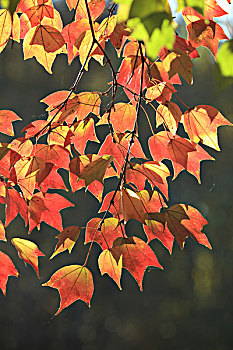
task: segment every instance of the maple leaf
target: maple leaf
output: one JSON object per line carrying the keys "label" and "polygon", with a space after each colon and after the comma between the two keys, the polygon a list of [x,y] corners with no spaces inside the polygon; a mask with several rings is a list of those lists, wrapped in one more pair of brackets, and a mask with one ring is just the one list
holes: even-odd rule
{"label": "maple leaf", "polygon": [[96,136],[95,130],[94,127],[94,120],[91,118],[87,119],[85,119],[74,124],[72,128],[72,132],[73,134],[70,139],[70,142],[73,143],[76,149],[80,154],[84,153],[84,150],[86,146],[87,141],[92,141],[99,142]]}
{"label": "maple leaf", "polygon": [[0,221],[0,240],[7,241],[5,234],[5,229],[3,224],[1,220]]}
{"label": "maple leaf", "polygon": [[169,79],[170,78],[176,74],[180,74],[186,81],[189,85],[191,85],[193,81],[193,77],[192,68],[193,65],[190,57],[187,53],[182,50],[176,50],[168,51],[168,52],[163,61],[164,66],[169,75]]}
{"label": "maple leaf", "polygon": [[85,34],[86,30],[90,29],[90,27],[89,22],[87,18],[82,18],[82,19],[72,22],[65,26],[62,31],[62,34],[66,42],[67,46],[68,59],[68,63],[70,64],[74,58],[76,56],[80,53],[79,52],[76,48],[76,52],[75,54],[74,45],[77,40],[82,40]]}
{"label": "maple leaf", "polygon": [[22,120],[17,114],[12,111],[8,110],[0,110],[0,132],[6,134],[10,136],[14,136],[14,132],[13,130],[12,123],[13,121]]}
{"label": "maple leaf", "polygon": [[120,206],[121,192],[119,191],[118,190],[114,198],[114,204],[113,202],[111,206],[110,203],[112,202],[113,194],[114,196],[114,191],[110,191],[112,192],[107,193],[99,210],[99,212],[102,212],[107,210],[115,216],[119,218],[120,219],[122,219],[122,215],[120,211]]}
{"label": "maple leaf", "polygon": [[68,250],[70,254],[79,236],[80,232],[80,227],[74,226],[68,226],[70,227],[66,227],[61,233],[60,231],[59,235],[55,237],[58,238],[58,241],[54,251],[50,258],[51,259],[58,254],[68,249]]}
{"label": "maple leaf", "polygon": [[116,49],[118,53],[118,55],[121,50],[122,46],[124,43],[124,39],[126,39],[126,37],[130,35],[131,31],[129,28],[128,29],[125,22],[117,22],[113,32],[110,36],[110,40],[112,44]]}
{"label": "maple leaf", "polygon": [[174,170],[174,178],[184,169],[190,172],[200,181],[200,161],[205,160],[209,160],[214,159],[200,147],[187,139],[181,137],[177,135],[173,135],[168,132],[162,131],[153,136],[149,140],[149,144],[150,150],[152,155],[155,160],[160,161],[163,159],[169,159],[172,161]]}
{"label": "maple leaf", "polygon": [[198,57],[199,57],[199,55],[197,49],[195,49],[189,41],[176,35],[176,39],[174,45],[174,49],[176,49],[184,51],[189,54],[190,58],[192,59]]}
{"label": "maple leaf", "polygon": [[148,266],[152,266],[157,267],[163,269],[158,260],[155,254],[148,244],[147,244],[142,240],[136,237],[131,237],[127,238],[117,238],[114,243],[113,247],[111,250],[112,254],[118,263],[120,258],[122,255],[122,266],[130,272],[137,282],[141,291],[142,291],[142,283],[145,270]]}
{"label": "maple leaf", "polygon": [[148,213],[152,212],[157,211],[159,212],[161,208],[165,207],[164,201],[162,196],[159,192],[155,191],[147,190],[143,190],[138,192],[138,196],[139,196],[143,204],[145,212],[145,220],[147,217]]}
{"label": "maple leaf", "polygon": [[[66,0],[68,6],[71,11],[73,8],[76,9],[76,19],[86,17],[88,17],[87,12],[86,6],[85,4],[85,0]],[[93,18],[94,19],[100,15],[104,9],[105,7],[105,0],[90,0],[89,3],[89,7],[90,13]]]}
{"label": "maple leaf", "polygon": [[34,33],[30,42],[30,45],[42,45],[45,51],[48,53],[54,52],[60,49],[65,43],[64,39],[62,35],[57,29],[47,25],[43,25],[39,24],[34,32]]}
{"label": "maple leaf", "polygon": [[11,171],[11,180],[15,182],[14,183],[19,185],[22,191],[23,195],[26,199],[31,199],[32,196],[35,188],[36,180],[36,174],[39,170],[39,159],[36,159],[36,161],[34,161],[34,157],[30,158],[32,159],[22,159],[18,160],[16,164],[14,166]]}
{"label": "maple leaf", "polygon": [[85,180],[85,186],[89,186],[93,181],[97,180],[100,182],[102,182],[106,171],[110,164],[113,159],[113,157],[109,155],[104,155],[100,157],[95,155],[82,155],[84,156],[77,157],[72,159],[69,166],[70,168],[70,172],[71,172],[76,175],[80,178]]}
{"label": "maple leaf", "polygon": [[[204,3],[204,13],[205,17],[209,18],[209,19],[213,20],[214,17],[219,17],[227,14],[227,12],[220,7],[216,0],[205,0]],[[227,1],[230,2],[229,0]]]}
{"label": "maple leaf", "polygon": [[27,225],[28,221],[28,210],[27,205],[25,201],[19,192],[18,192],[14,189],[9,188],[6,192],[6,196],[7,197],[3,198],[4,202],[6,205],[6,210],[5,208],[6,215],[5,226],[7,227],[12,220],[19,214],[21,215],[25,222],[25,226]]}
{"label": "maple leaf", "polygon": [[55,315],[59,314],[63,309],[67,307],[74,302],[79,299],[83,300],[90,308],[90,301],[92,297],[94,288],[92,275],[90,271],[84,266],[78,265],[70,265],[61,268],[54,273],[48,282],[44,283],[43,286],[47,286],[49,287],[58,289],[61,299],[59,308]]}
{"label": "maple leaf", "polygon": [[[193,239],[211,249],[211,246],[205,234],[201,231],[203,227],[207,222],[203,216],[194,208],[190,206],[182,204],[176,204],[166,210],[165,215],[165,219],[167,223],[167,226],[171,233],[172,233],[182,249],[183,249],[185,241],[188,236],[191,236]],[[182,225],[184,221],[185,225]]]}
{"label": "maple leaf", "polygon": [[188,39],[192,45],[192,46],[196,48],[200,46],[206,47],[211,51],[215,58],[217,54],[219,41],[223,39],[228,39],[223,30],[219,25],[212,20],[206,18],[192,8],[187,6],[182,12],[184,19],[187,23]]}
{"label": "maple leaf", "polygon": [[36,192],[38,193],[34,194],[29,203],[29,229],[30,233],[35,227],[40,227],[40,223],[43,221],[49,225],[55,228],[60,231],[63,229],[62,224],[62,220],[61,216],[59,212],[61,210],[74,205],[62,196],[56,193],[47,193],[44,195],[40,192]]}
{"label": "maple leaf", "polygon": [[29,263],[34,269],[39,277],[38,261],[38,257],[40,256],[44,256],[44,255],[38,248],[36,244],[29,240],[24,239],[20,238],[12,238],[11,241],[17,250],[19,256],[25,263]]}
{"label": "maple leaf", "polygon": [[[85,239],[85,244],[90,243],[88,242],[94,241],[98,243],[101,247],[103,250],[111,248],[113,243],[117,237],[122,237],[122,232],[120,226],[119,220],[115,218],[108,218],[103,221],[103,223],[101,218],[93,218],[87,223]],[[102,222],[101,229],[99,226],[101,222]]]}
{"label": "maple leaf", "polygon": [[35,156],[41,159],[46,163],[51,163],[55,165],[59,168],[69,169],[70,156],[69,158],[70,153],[67,149],[59,145],[54,144],[50,145],[41,144],[37,144],[37,146],[35,152]]}
{"label": "maple leaf", "polygon": [[124,220],[124,224],[125,223],[130,219],[134,219],[144,223],[145,221],[144,207],[140,197],[137,193],[127,188],[123,188],[121,192],[120,211],[123,216]]}
{"label": "maple leaf", "polygon": [[64,182],[62,177],[58,174],[57,169],[58,171],[58,167],[57,167],[51,163],[45,163],[45,167],[40,169],[39,170],[36,174],[36,188],[38,188],[42,193],[46,193],[49,189],[62,189],[67,191],[67,189]]}
{"label": "maple leaf", "polygon": [[146,98],[148,101],[152,101],[155,100],[159,103],[167,104],[167,101],[170,101],[172,97],[172,94],[177,91],[171,83],[167,82],[162,82],[160,83],[156,83],[151,87],[148,88],[146,92]]}
{"label": "maple leaf", "polygon": [[30,22],[32,27],[36,26],[40,24],[44,17],[53,18],[54,18],[54,9],[51,2],[49,5],[45,3],[49,2],[47,1],[46,1],[41,4],[35,5],[31,7],[24,10],[24,12],[27,16]]}
{"label": "maple leaf", "polygon": [[26,139],[22,138],[17,138],[19,139],[14,139],[10,144],[9,146],[12,151],[16,152],[20,155],[21,159],[23,157],[30,157],[32,153],[34,147],[31,140]]}
{"label": "maple leaf", "polygon": [[97,124],[98,125],[111,123],[113,127],[114,131],[121,132],[125,132],[123,131],[129,130],[129,131],[133,129],[136,117],[136,110],[135,106],[129,104],[123,103],[118,103],[116,104],[115,104],[113,109],[109,113],[105,113]]}
{"label": "maple leaf", "polygon": [[189,135],[191,141],[197,143],[200,141],[204,144],[215,149],[219,151],[220,149],[218,145],[217,134],[217,128],[223,125],[227,125],[231,126],[232,124],[225,118],[223,116],[217,109],[211,106],[205,105],[199,105],[194,108],[185,111],[184,116],[184,125],[185,129]]}
{"label": "maple leaf", "polygon": [[13,14],[12,30],[11,35],[11,39],[18,42],[19,44],[20,42],[20,18],[19,18],[17,13],[15,11]]}
{"label": "maple leaf", "polygon": [[156,112],[156,125],[157,127],[162,124],[164,124],[166,128],[167,129],[173,134],[175,134],[177,130],[178,126],[178,123],[181,121],[182,113],[178,105],[173,102],[169,101],[168,100],[164,106],[164,104],[160,104],[157,109]]}
{"label": "maple leaf", "polygon": [[[32,27],[34,28],[29,29],[24,39],[23,46],[24,58],[25,60],[30,58],[35,57],[38,62],[52,75],[52,71],[51,69],[54,61],[57,55],[64,52],[65,46],[60,46],[63,41],[65,45],[64,39],[62,36],[61,31],[63,26],[61,18],[59,12],[54,9],[54,19],[44,17],[42,26],[46,29],[40,29],[38,34],[43,33],[43,37],[39,36],[33,44],[31,44],[36,32],[37,27]],[[42,38],[46,37],[45,46],[44,48]],[[50,43],[49,38],[53,37],[52,43]],[[49,27],[48,32],[46,27]],[[59,48],[54,51],[52,51],[56,48]],[[51,26],[54,30],[50,29]],[[46,48],[49,52],[44,49]],[[54,36],[52,35],[54,31]],[[58,35],[57,30],[59,33]],[[38,42],[38,44],[35,43]]]}
{"label": "maple leaf", "polygon": [[136,164],[132,162],[129,163],[129,167],[126,170],[125,178],[127,182],[133,183],[139,190],[143,190],[145,186],[145,181],[146,179],[151,183],[153,187],[156,186],[167,196],[168,194],[168,185],[166,179],[170,174],[170,172],[166,166],[163,163],[155,161],[149,161],[142,164]]}
{"label": "maple leaf", "polygon": [[6,294],[6,287],[8,279],[9,276],[13,276],[18,277],[18,272],[9,256],[6,254],[0,251],[0,288],[5,296]]}
{"label": "maple leaf", "polygon": [[11,34],[12,22],[11,15],[9,11],[5,9],[0,9],[0,52],[4,49],[9,39]]}
{"label": "maple leaf", "polygon": [[153,213],[151,216],[149,212],[148,216],[148,220],[145,220],[145,225],[143,225],[146,234],[148,238],[148,243],[152,241],[153,239],[157,239],[167,248],[171,255],[174,241],[174,237],[165,224],[164,214],[162,213]]}
{"label": "maple leaf", "polygon": [[48,123],[46,120],[37,120],[25,126],[21,131],[23,134],[24,130],[26,133],[25,138],[30,138],[36,135],[39,137],[40,137],[47,132],[48,132],[49,128]]}
{"label": "maple leaf", "polygon": [[[120,133],[115,133],[113,139],[112,135],[108,135],[99,150],[98,155],[100,156],[108,154],[111,154],[114,159],[114,163],[117,169],[120,170],[124,163],[124,162],[127,152],[129,144],[129,135],[131,134],[127,133],[122,134]],[[143,152],[140,144],[138,140],[135,137],[134,142],[130,150],[130,159],[131,157],[140,158],[144,158],[145,156]]]}
{"label": "maple leaf", "polygon": [[120,282],[122,271],[122,254],[120,257],[118,261],[116,261],[110,249],[106,249],[99,255],[98,262],[99,268],[102,275],[106,273],[115,281],[118,286],[120,290],[122,290]]}
{"label": "maple leaf", "polygon": [[22,13],[19,19],[20,21],[20,36],[19,34],[20,39],[24,39],[28,31],[30,30],[31,26],[30,21],[29,21],[27,16],[25,15],[27,14]]}

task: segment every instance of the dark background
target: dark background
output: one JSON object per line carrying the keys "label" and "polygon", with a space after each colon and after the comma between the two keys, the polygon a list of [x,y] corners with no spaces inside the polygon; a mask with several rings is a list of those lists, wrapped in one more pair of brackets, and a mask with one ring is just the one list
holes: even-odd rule
{"label": "dark background", "polygon": [[[135,281],[129,273],[124,271],[122,279],[123,291],[119,291],[113,281],[107,276],[101,277],[97,265],[97,258],[100,250],[97,244],[93,249],[88,265],[94,276],[95,290],[90,309],[81,301],[76,302],[56,317],[52,318],[59,304],[58,292],[54,289],[41,287],[57,269],[67,264],[82,263],[88,248],[83,246],[83,234],[79,239],[71,255],[67,252],[60,254],[49,262],[49,257],[55,248],[57,231],[43,223],[40,231],[34,230],[29,238],[37,243],[46,256],[40,259],[40,282],[31,266],[25,266],[19,258],[13,246],[9,248],[9,243],[0,242],[0,249],[10,254],[20,274],[19,278],[9,278],[6,298],[0,292],[0,346],[2,350],[26,348],[34,349],[47,348],[52,350],[73,349],[91,350],[98,349],[126,349],[225,350],[232,349],[233,332],[232,309],[233,303],[232,299],[233,281],[232,275],[233,253],[233,188],[232,184],[233,168],[233,128],[223,126],[218,130],[221,152],[209,151],[216,161],[201,162],[201,186],[193,176],[184,171],[174,181],[170,181],[170,192],[171,203],[188,203],[199,209],[210,223],[204,229],[213,247],[212,251],[188,239],[183,252],[176,243],[172,256],[157,240],[151,243],[165,271],[150,269],[145,273],[144,284],[144,293],[140,292]],[[22,47],[16,43],[11,47],[10,43],[0,56],[0,108],[14,110],[24,121],[15,123],[17,136],[26,124],[40,117],[46,107],[38,101],[52,92],[70,87],[79,69],[79,63],[77,59],[68,67],[65,55],[58,56],[53,67],[54,75],[49,75],[34,59],[23,61]],[[233,86],[217,94],[217,89],[213,76],[213,60],[207,49],[200,49],[201,58],[196,61],[194,72],[194,84],[191,88],[185,83],[178,89],[180,97],[191,107],[200,104],[210,104],[218,109],[233,123]],[[85,225],[88,220],[97,214],[100,205],[95,198],[80,191],[73,194],[62,191],[60,193],[73,202],[76,207],[63,210],[64,226],[75,225]],[[103,68],[97,63],[91,60],[89,71],[85,73],[78,91],[105,90],[111,77],[107,66]],[[28,237],[21,218],[17,217],[7,228],[11,237]],[[121,63],[109,46],[110,54],[113,58],[116,69]],[[140,122],[145,136],[150,136],[145,122]],[[4,219],[4,208],[1,204],[0,209],[1,218]],[[1,134],[1,141],[11,140]],[[151,119],[155,118],[152,112]]]}

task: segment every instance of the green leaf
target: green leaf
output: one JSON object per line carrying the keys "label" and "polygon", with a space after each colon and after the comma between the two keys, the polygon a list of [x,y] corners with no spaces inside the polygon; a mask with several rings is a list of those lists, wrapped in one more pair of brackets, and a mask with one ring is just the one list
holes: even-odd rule
{"label": "green leaf", "polygon": [[147,0],[145,5],[145,0],[134,0],[131,6],[129,17],[130,18],[137,17],[144,18],[154,13],[165,12],[169,11],[167,0]]}
{"label": "green leaf", "polygon": [[233,64],[232,66],[233,58],[233,40],[229,40],[222,44],[219,50],[217,57],[217,62],[215,65],[214,70],[214,74],[217,85],[217,92],[219,92],[223,90],[229,86],[233,83]]}
{"label": "green leaf", "polygon": [[178,12],[187,6],[189,6],[193,8],[197,11],[203,14],[204,14],[204,1],[202,0],[178,0],[178,5],[177,12]]}
{"label": "green leaf", "polygon": [[217,60],[221,73],[223,77],[233,77],[233,63],[232,65],[233,59],[233,40],[229,40],[222,44],[220,48],[217,56]]}
{"label": "green leaf", "polygon": [[172,49],[175,39],[175,34],[172,25],[168,19],[164,19],[161,29],[157,28],[155,28],[151,36],[147,42],[146,43],[147,55],[148,53],[149,58],[154,59],[157,57],[158,53],[163,46],[164,46],[168,49]]}

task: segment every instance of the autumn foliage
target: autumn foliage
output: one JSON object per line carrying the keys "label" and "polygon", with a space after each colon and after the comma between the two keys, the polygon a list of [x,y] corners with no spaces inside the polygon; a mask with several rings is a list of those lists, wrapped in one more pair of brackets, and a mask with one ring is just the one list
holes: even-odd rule
{"label": "autumn foliage", "polygon": [[[0,239],[14,246],[20,258],[32,266],[39,278],[38,258],[44,255],[32,240],[13,237],[5,230],[19,213],[30,233],[34,230],[39,230],[43,221],[59,231],[54,251],[50,259],[67,250],[72,254],[72,250],[80,235],[85,235],[85,243],[90,245],[85,261],[59,268],[44,285],[58,289],[61,300],[57,314],[76,300],[81,299],[89,305],[93,294],[94,284],[89,258],[93,244],[97,243],[102,249],[98,259],[100,273],[109,275],[121,290],[121,277],[123,269],[129,270],[142,291],[143,276],[148,266],[163,269],[150,245],[151,240],[158,239],[172,255],[174,239],[183,249],[188,236],[211,250],[211,246],[202,229],[208,222],[195,207],[182,203],[170,205],[168,178],[174,179],[183,171],[188,171],[201,183],[200,171],[201,161],[213,159],[208,152],[208,147],[219,151],[217,127],[231,124],[215,107],[206,105],[188,106],[178,97],[176,85],[193,83],[192,60],[199,57],[197,49],[200,45],[208,48],[216,59],[220,39],[228,39],[221,27],[214,21],[214,17],[222,16],[226,12],[213,0],[205,0],[202,14],[190,6],[183,7],[183,1],[177,1],[187,26],[188,38],[184,39],[175,32],[175,20],[166,1],[154,1],[154,11],[147,12],[140,0],[127,1],[121,0],[116,14],[117,4],[111,2],[106,4],[104,0],[66,0],[67,8],[70,13],[70,23],[63,27],[61,16],[51,0],[19,0],[13,12],[3,8],[0,12],[0,52],[11,41],[22,42],[25,60],[34,57],[50,74],[56,55],[66,53],[69,65],[76,57],[82,65],[70,89],[54,92],[40,101],[46,104],[47,118],[35,120],[22,129],[22,137],[15,139],[12,123],[22,119],[11,110],[0,110],[0,132],[10,136],[12,142],[0,144],[0,203],[5,206],[5,223],[0,222]],[[99,216],[91,219],[84,228],[76,226],[63,227],[61,210],[75,205],[55,190],[78,191],[82,189],[91,192],[100,203]],[[91,59],[109,67],[113,78],[107,91],[77,92],[78,87]],[[0,251],[0,287],[5,295],[8,276],[18,276],[18,272],[9,256]],[[152,131],[148,141],[150,155],[146,154],[137,135],[143,134],[137,123],[145,115]],[[122,61],[118,71],[114,67],[105,48],[107,40],[111,42]],[[143,227],[146,239],[138,238],[136,232],[126,232],[125,227],[130,219],[137,220]],[[99,125],[109,126],[109,133],[101,144],[96,134]],[[93,141],[99,145],[97,154],[86,154],[87,141]],[[115,190],[106,193],[104,182],[109,179],[115,179]],[[124,91],[129,102],[116,102],[118,91]],[[103,97],[111,94],[110,106],[104,106]],[[60,175],[59,168],[68,173],[69,183]],[[153,19],[155,27],[151,27],[150,15]]]}

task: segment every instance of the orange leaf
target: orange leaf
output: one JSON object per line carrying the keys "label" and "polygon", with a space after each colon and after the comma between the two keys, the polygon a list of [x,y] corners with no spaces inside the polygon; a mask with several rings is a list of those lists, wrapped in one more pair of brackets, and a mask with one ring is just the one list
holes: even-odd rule
{"label": "orange leaf", "polygon": [[17,41],[19,44],[20,42],[20,19],[17,13],[15,11],[13,14],[12,34],[11,35],[12,40]]}
{"label": "orange leaf", "polygon": [[166,179],[166,177],[170,176],[170,172],[167,167],[163,163],[155,161],[148,162],[144,162],[143,164],[136,164],[130,161],[130,167],[126,171],[126,181],[132,183],[136,186],[138,190],[143,190],[145,187],[145,181],[146,179],[151,183],[153,187],[156,186],[167,196],[168,194],[168,185]]}
{"label": "orange leaf", "polygon": [[[90,26],[87,18],[83,18],[77,21],[73,22],[72,22],[65,26],[62,31],[62,34],[67,44],[68,59],[68,63],[70,64],[75,56],[75,54],[74,45],[77,39],[80,39],[84,37],[84,32],[85,34],[86,30],[90,29]],[[78,54],[78,53],[79,52],[75,53]]]}
{"label": "orange leaf", "polygon": [[[165,220],[164,222],[159,221],[155,220],[145,220],[146,225],[143,226],[146,234],[148,238],[148,243],[154,239],[156,239],[160,240],[163,245],[167,248],[170,253],[171,254],[172,254],[172,250],[174,239],[174,237],[170,232],[165,224]],[[160,215],[165,215],[162,213],[158,213],[158,220]]]}
{"label": "orange leaf", "polygon": [[105,113],[97,124],[97,125],[106,124],[110,121],[113,127],[114,131],[121,132],[123,132],[127,130],[131,131],[133,129],[136,117],[136,108],[132,105],[125,103],[116,103],[110,112],[110,115],[109,113]]}
{"label": "orange leaf", "polygon": [[[23,45],[24,57],[25,60],[30,58],[35,57],[38,62],[52,75],[52,69],[51,71],[52,66],[57,54],[64,52],[66,46],[63,46],[54,52],[46,52],[44,46],[40,44],[38,45],[32,45],[30,44],[37,29],[37,27],[32,27],[27,33],[24,39]],[[48,47],[56,47],[60,45],[63,37],[60,32],[62,28],[62,22],[59,12],[54,10],[54,19],[46,18],[42,19],[45,27],[47,25],[59,31],[60,35],[58,33],[58,43],[54,42],[52,44],[46,42],[46,46],[48,43]],[[41,38],[38,38],[39,43]],[[48,39],[50,36],[45,37]],[[56,38],[56,32],[55,35]]]}
{"label": "orange leaf", "polygon": [[10,38],[12,26],[12,22],[11,15],[9,11],[5,9],[0,9],[0,52],[4,49],[7,43],[9,38]]}
{"label": "orange leaf", "polygon": [[123,188],[121,192],[121,196],[120,209],[122,215],[123,215],[125,224],[129,219],[134,219],[139,221],[143,223],[145,222],[145,218],[144,207],[140,197],[137,193],[127,188]]}
{"label": "orange leaf", "polygon": [[44,256],[44,255],[38,248],[36,244],[29,240],[27,240],[19,238],[13,238],[11,241],[14,245],[18,252],[19,257],[24,260],[25,263],[29,263],[34,269],[39,277],[38,261],[38,257],[40,256]]}
{"label": "orange leaf", "polygon": [[63,231],[62,220],[60,213],[61,210],[74,205],[69,201],[62,196],[56,193],[46,193],[44,196],[41,192],[37,192],[32,198],[29,203],[29,211],[30,215],[29,220],[29,231],[31,232],[35,227],[39,227],[40,223],[43,221],[60,231]]}
{"label": "orange leaf", "polygon": [[12,169],[11,174],[11,180],[15,182],[14,183],[19,185],[22,191],[25,198],[30,200],[32,196],[35,188],[36,180],[36,174],[39,170],[40,167],[44,168],[44,162],[40,159],[36,157],[32,157],[29,159],[27,158],[21,159],[16,163]]}
{"label": "orange leaf", "polygon": [[55,144],[51,145],[41,144],[37,144],[36,149],[35,156],[41,159],[46,163],[51,163],[55,165],[59,168],[69,169],[69,163],[70,159],[69,156],[70,152],[65,148],[61,146]]}
{"label": "orange leaf", "polygon": [[[219,17],[227,14],[227,12],[221,8],[218,4],[216,0],[204,0],[204,13],[205,17],[209,18],[209,19],[213,20],[214,17]],[[229,3],[229,0],[228,1]]]}
{"label": "orange leaf", "polygon": [[206,19],[202,19],[191,23],[186,26],[189,36],[188,38],[191,43],[193,47],[197,47],[202,46],[206,47],[211,51],[215,58],[216,58],[218,50],[219,41],[223,39],[228,39],[223,30],[218,24],[211,20]]}
{"label": "orange leaf", "polygon": [[138,192],[138,196],[139,196],[143,204],[145,212],[146,212],[145,217],[146,219],[148,215],[148,213],[153,212],[160,211],[161,208],[165,207],[165,204],[163,198],[161,194],[155,190],[156,191],[147,190],[143,190]]}
{"label": "orange leaf", "polygon": [[171,233],[172,233],[182,249],[183,249],[185,243],[186,237],[190,236],[199,243],[204,245],[210,249],[212,248],[205,234],[201,231],[203,227],[207,222],[201,214],[194,208],[190,206],[182,204],[176,204],[166,210],[165,215],[165,219],[167,222],[167,226]]}
{"label": "orange leaf", "polygon": [[157,267],[163,269],[158,260],[155,254],[148,244],[142,240],[136,237],[131,237],[127,238],[117,238],[111,250],[112,254],[116,260],[118,262],[122,254],[122,266],[130,272],[137,282],[141,291],[142,291],[142,282],[145,270],[148,266],[152,266]]}
{"label": "orange leaf", "polygon": [[82,154],[83,153],[87,143],[87,141],[92,141],[99,142],[96,136],[95,130],[94,127],[94,121],[92,118],[88,119],[87,118],[74,124],[72,128],[73,135],[71,137],[71,143],[73,143],[77,151]]}
{"label": "orange leaf", "polygon": [[122,233],[119,224],[119,220],[111,217],[104,220],[100,230],[98,229],[99,225],[102,220],[101,218],[94,218],[89,221],[86,228],[85,243],[86,244],[92,241],[96,242],[100,245],[103,250],[111,248],[113,243],[117,237],[122,237]]}
{"label": "orange leaf", "polygon": [[163,62],[165,68],[169,75],[169,78],[173,77],[174,75],[178,73],[180,75],[185,79],[187,83],[191,85],[193,81],[193,76],[192,67],[193,65],[190,57],[187,53],[182,50],[171,50],[173,51],[168,51],[168,53],[164,59]]}
{"label": "orange leaf", "polygon": [[64,39],[62,35],[56,28],[46,25],[38,25],[31,40],[30,45],[41,45],[43,46],[45,51],[48,53],[54,52],[60,49],[65,43]]}
{"label": "orange leaf", "polygon": [[6,210],[5,208],[6,213],[6,217],[5,226],[7,227],[12,220],[19,214],[21,215],[25,222],[25,226],[27,225],[28,221],[28,210],[27,205],[25,201],[21,195],[14,189],[7,189],[6,196],[4,199],[4,201],[6,205]]}
{"label": "orange leaf", "polygon": [[0,240],[7,241],[5,234],[5,229],[3,224],[1,220],[0,221]]}
{"label": "orange leaf", "polygon": [[60,313],[64,309],[77,300],[82,299],[90,308],[90,301],[92,297],[94,288],[92,275],[90,271],[86,267],[79,265],[70,265],[62,268],[56,271],[52,276],[49,281],[42,285],[58,289],[61,299],[59,308],[55,315]]}
{"label": "orange leaf", "polygon": [[101,212],[105,211],[109,208],[109,210],[108,211],[113,214],[113,215],[122,219],[122,215],[120,211],[120,204],[121,192],[119,191],[118,190],[115,196],[113,205],[112,205],[109,207],[109,205],[112,199],[114,192],[115,191],[112,191],[108,193],[107,194],[104,198],[101,208],[100,207],[99,212]]}
{"label": "orange leaf", "polygon": [[25,11],[24,12],[27,16],[30,21],[32,27],[36,26],[40,24],[44,17],[53,18],[54,18],[54,10],[53,6],[48,5],[44,3],[41,4],[35,5],[29,8]]}
{"label": "orange leaf", "polygon": [[18,120],[22,120],[17,114],[12,111],[8,110],[0,110],[0,132],[6,134],[10,136],[14,136],[14,130],[13,132],[12,122]]}
{"label": "orange leaf", "polygon": [[205,105],[199,105],[192,109],[185,111],[184,116],[184,127],[190,138],[193,142],[197,143],[200,141],[204,144],[217,150],[217,151],[221,151],[218,145],[217,132],[217,128],[223,125],[227,125],[231,126],[232,124],[225,118],[223,116],[217,109],[211,106]]}
{"label": "orange leaf", "polygon": [[209,160],[213,159],[208,153],[204,151],[201,147],[190,141],[177,135],[173,135],[168,132],[162,131],[153,136],[149,140],[149,144],[151,153],[154,159],[160,161],[163,159],[169,159],[172,161],[174,169],[174,178],[184,169],[192,173],[200,182],[200,161],[205,160]]}
{"label": "orange leaf", "polygon": [[151,101],[155,100],[159,103],[167,104],[166,103],[166,102],[171,100],[172,96],[173,93],[177,91],[174,87],[170,82],[163,82],[159,83],[156,83],[151,87],[148,88],[145,95],[148,100]]}
{"label": "orange leaf", "polygon": [[70,226],[68,227],[67,227],[61,232],[59,234],[56,238],[58,238],[59,239],[57,243],[56,247],[53,254],[51,255],[50,259],[51,259],[58,254],[68,249],[68,250],[70,254],[79,236],[80,232],[80,227],[74,226]]}
{"label": "orange leaf", "polygon": [[99,268],[102,275],[106,273],[115,281],[118,286],[120,290],[122,290],[120,282],[122,271],[122,254],[120,257],[118,261],[118,263],[115,259],[111,251],[111,250],[106,249],[99,255],[98,262]]}
{"label": "orange leaf", "polygon": [[167,129],[173,134],[175,134],[177,130],[178,126],[178,124],[181,120],[182,113],[178,105],[173,102],[169,101],[167,101],[165,105],[161,104],[158,107],[156,111],[156,127],[157,127],[162,124],[164,124],[166,129]]}
{"label": "orange leaf", "polygon": [[0,288],[3,292],[4,295],[6,295],[6,286],[8,279],[9,276],[13,276],[18,277],[18,272],[9,256],[0,251]]}
{"label": "orange leaf", "polygon": [[[128,148],[130,139],[130,134],[128,133],[118,133],[114,134],[114,141],[112,135],[107,135],[107,136],[100,149],[98,153],[101,156],[106,154],[110,154],[112,155],[114,159],[114,163],[118,171],[119,170],[120,171],[124,163]],[[134,143],[131,148],[130,153],[130,155],[129,160],[131,157],[140,158],[144,158],[145,156],[143,152],[140,144],[137,138],[134,138]]]}
{"label": "orange leaf", "polygon": [[[112,156],[106,155],[100,157],[93,155],[82,155],[84,156],[77,157],[73,159],[70,163],[70,171],[76,175],[80,178],[85,180],[85,184],[86,186],[90,185],[93,181],[97,180],[102,183],[106,170],[110,164],[113,158]],[[94,158],[92,161],[92,157]]]}
{"label": "orange leaf", "polygon": [[[83,18],[88,18],[85,2],[85,0],[66,0],[68,6],[71,11],[74,8],[76,11],[76,19]],[[89,0],[88,3],[89,8],[91,16],[94,19],[100,15],[104,9],[105,7],[105,0]]]}

